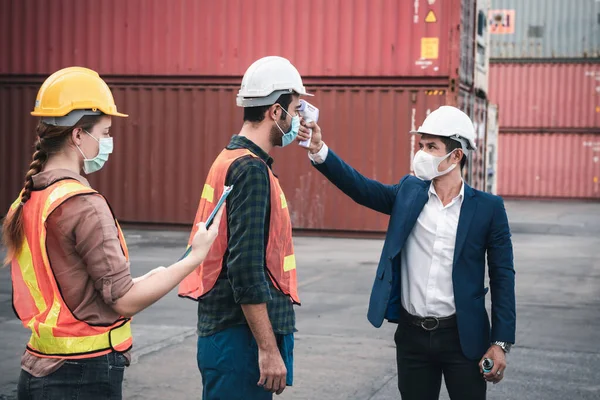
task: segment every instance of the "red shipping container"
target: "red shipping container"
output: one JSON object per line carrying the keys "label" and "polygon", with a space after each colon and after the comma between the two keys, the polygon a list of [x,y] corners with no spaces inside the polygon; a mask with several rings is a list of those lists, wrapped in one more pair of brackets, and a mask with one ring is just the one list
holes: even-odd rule
{"label": "red shipping container", "polygon": [[334,77],[454,77],[470,86],[472,82],[474,61],[475,0],[448,0],[432,2],[428,0],[317,0],[278,2],[266,0],[157,0],[153,1],[137,0],[30,0],[8,1],[0,1],[0,48],[4,49],[0,62],[0,74],[27,75],[47,75],[63,67],[79,65],[97,70],[101,75],[194,76],[241,76],[251,63],[262,56],[278,55],[291,59],[303,76]]}
{"label": "red shipping container", "polygon": [[31,161],[36,137],[35,129],[39,120],[30,116],[29,112],[33,110],[33,106],[40,84],[13,85],[0,82],[0,215],[4,215],[23,187],[25,174]]}
{"label": "red shipping container", "polygon": [[565,128],[591,128],[600,129],[600,63],[582,63],[490,64],[489,98],[491,102],[499,105],[500,129],[509,132],[517,130],[528,129],[534,132],[539,131],[541,128],[564,132]]}
{"label": "red shipping container", "polygon": [[498,194],[507,197],[514,197],[588,199],[600,199],[600,133],[501,133],[499,137],[498,156]]}
{"label": "red shipping container", "polygon": [[[190,224],[193,220],[203,184],[212,161],[242,125],[242,109],[234,106],[238,85],[199,86],[115,84],[112,88],[119,110],[130,114],[128,119],[113,118],[115,152],[103,170],[90,176],[90,182],[108,198],[120,220],[130,222]],[[411,136],[408,131],[419,126],[428,112],[444,104],[443,90],[417,87],[363,87],[313,86],[309,89],[316,94],[312,102],[321,109],[320,124],[330,147],[366,176],[388,183],[395,183],[409,171]],[[280,178],[289,203],[294,227],[300,229],[384,232],[387,226],[387,217],[355,204],[323,178],[310,164],[305,150],[293,144],[288,148],[274,150],[274,169]],[[31,157],[36,118],[29,116],[39,84],[19,84],[3,83],[0,87],[0,131],[10,133],[1,135],[0,150],[0,215],[5,212],[20,190]]]}

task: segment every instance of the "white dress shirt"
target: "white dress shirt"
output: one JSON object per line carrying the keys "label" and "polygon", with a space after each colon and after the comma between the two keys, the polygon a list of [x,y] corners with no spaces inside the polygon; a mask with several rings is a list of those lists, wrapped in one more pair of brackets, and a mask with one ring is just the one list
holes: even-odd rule
{"label": "white dress shirt", "polygon": [[[411,314],[423,317],[429,316],[442,317],[453,315],[456,311],[454,299],[452,276],[453,263],[457,229],[464,193],[464,181],[459,195],[444,207],[436,192],[433,183],[429,190],[429,199],[419,216],[402,250],[401,257],[401,267],[402,305]],[[318,165],[326,160],[328,153],[328,148],[325,143],[317,154],[309,154],[309,158]]]}
{"label": "white dress shirt", "polygon": [[452,276],[454,253],[458,223],[464,194],[464,182],[461,187],[460,194],[444,207],[436,192],[433,183],[429,190],[429,199],[420,214],[406,242],[401,255],[402,306],[411,314],[423,317],[429,316],[442,317],[453,315],[456,311],[454,299]]}

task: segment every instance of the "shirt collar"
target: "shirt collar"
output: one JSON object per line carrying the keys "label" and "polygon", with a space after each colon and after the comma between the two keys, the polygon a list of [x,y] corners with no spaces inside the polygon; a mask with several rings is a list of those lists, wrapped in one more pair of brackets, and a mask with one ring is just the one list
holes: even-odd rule
{"label": "shirt collar", "polygon": [[44,171],[32,176],[33,184],[34,189],[42,189],[47,187],[60,180],[67,179],[73,179],[78,181],[84,185],[90,187],[90,185],[86,178],[70,170],[66,169],[53,169],[51,170]]}
{"label": "shirt collar", "polygon": [[264,161],[270,168],[274,161],[272,157],[261,148],[253,142],[247,138],[239,135],[234,135],[231,140],[227,147],[228,150],[245,149],[249,150]]}
{"label": "shirt collar", "polygon": [[[465,180],[461,179],[461,189],[458,196],[455,197],[455,199],[459,197],[461,201],[464,199],[465,186],[464,181]],[[434,195],[439,198],[435,189],[433,181],[432,181],[429,187],[429,192],[430,196],[433,195]]]}

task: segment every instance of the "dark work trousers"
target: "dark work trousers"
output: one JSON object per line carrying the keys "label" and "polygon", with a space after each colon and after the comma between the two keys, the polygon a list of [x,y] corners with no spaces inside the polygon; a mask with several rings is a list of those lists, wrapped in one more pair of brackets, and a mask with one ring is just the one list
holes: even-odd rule
{"label": "dark work trousers", "polygon": [[128,362],[124,354],[114,353],[92,358],[72,360],[68,360],[56,371],[44,377],[38,378],[21,369],[18,387],[18,400],[61,400],[65,399],[74,400],[122,400],[122,384],[124,376],[124,370]]}
{"label": "dark work trousers", "polygon": [[443,374],[448,392],[452,400],[486,400],[486,383],[479,369],[479,360],[469,360],[462,354],[457,327],[439,328],[432,331],[427,331],[420,327],[404,322],[400,322],[395,334],[395,340],[397,351],[398,385],[402,400],[437,400],[439,396]]}

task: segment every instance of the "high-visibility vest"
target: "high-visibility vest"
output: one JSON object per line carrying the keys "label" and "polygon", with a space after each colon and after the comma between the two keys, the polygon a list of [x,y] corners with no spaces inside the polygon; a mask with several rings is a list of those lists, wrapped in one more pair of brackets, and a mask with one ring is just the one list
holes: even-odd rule
{"label": "high-visibility vest", "polygon": [[[300,304],[297,287],[296,264],[292,239],[292,229],[290,216],[285,196],[281,188],[278,180],[269,168],[270,187],[270,221],[265,263],[269,276],[276,288],[290,297],[294,303]],[[228,247],[227,224],[226,212],[223,217],[218,236],[203,263],[191,274],[186,277],[179,286],[179,296],[198,300],[213,288],[223,268],[223,259]],[[188,242],[188,247],[197,229],[196,224],[206,220],[215,207],[223,192],[226,176],[229,168],[234,161],[245,156],[259,158],[250,151],[245,149],[230,150],[224,149],[212,165],[205,183],[196,215],[193,229]]]}
{"label": "high-visibility vest", "polygon": [[[128,351],[132,346],[130,319],[121,317],[111,325],[105,326],[92,325],[76,318],[65,302],[49,261],[46,240],[47,234],[46,221],[55,209],[68,199],[80,195],[99,195],[96,191],[73,179],[65,179],[56,182],[42,190],[32,191],[31,198],[23,205],[24,239],[22,246],[11,261],[11,270],[13,290],[13,303],[14,311],[25,327],[30,329],[32,333],[26,351],[41,357],[76,359],[95,357],[115,351],[120,352]],[[129,259],[127,247],[121,230],[117,222],[118,234],[125,257]],[[12,204],[11,213],[17,207],[20,201],[20,197]]]}

